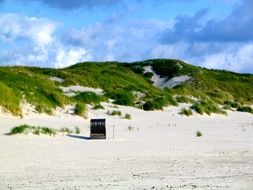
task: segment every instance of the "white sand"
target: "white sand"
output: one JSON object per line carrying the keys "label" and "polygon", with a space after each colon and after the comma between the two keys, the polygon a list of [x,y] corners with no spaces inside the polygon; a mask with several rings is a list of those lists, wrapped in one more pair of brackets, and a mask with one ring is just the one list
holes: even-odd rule
{"label": "white sand", "polygon": [[52,81],[61,83],[64,82],[64,79],[57,77],[50,77],[49,79]]}
{"label": "white sand", "polygon": [[75,85],[75,86],[64,87],[60,86],[60,87],[67,96],[72,96],[76,95],[76,92],[92,92],[98,95],[103,95],[103,89],[98,88],[84,87],[79,85]]}
{"label": "white sand", "polygon": [[146,66],[148,67],[144,67],[144,71],[153,73],[153,75],[151,79],[153,81],[153,85],[159,88],[172,88],[176,86],[180,85],[186,82],[192,78],[187,75],[185,75],[174,77],[170,79],[163,77],[160,76],[156,74],[153,70],[151,66]]}
{"label": "white sand", "polygon": [[[107,118],[107,140],[89,140],[82,138],[64,136],[48,137],[41,137],[29,135],[13,136],[4,135],[14,126],[24,123],[57,128],[78,126],[82,129],[80,137],[89,137],[89,122],[79,117],[66,114],[60,114],[56,116],[37,115],[27,116],[22,119],[0,115],[0,189],[26,190],[41,189],[45,190],[62,189],[168,189],[229,190],[252,190],[253,184],[253,116],[247,113],[229,112],[227,117],[219,115],[205,116],[195,115],[189,118],[177,114],[181,108],[171,107],[167,108],[163,111],[157,111],[147,112],[133,108],[118,106],[122,114],[129,113],[132,117],[132,121],[116,116],[107,116],[107,110],[116,110],[104,102],[105,110],[90,110],[90,117],[95,118]],[[204,135],[198,138],[195,134],[199,129]],[[112,139],[113,124],[115,128],[115,139]],[[129,131],[127,126],[132,126],[133,130]]]}

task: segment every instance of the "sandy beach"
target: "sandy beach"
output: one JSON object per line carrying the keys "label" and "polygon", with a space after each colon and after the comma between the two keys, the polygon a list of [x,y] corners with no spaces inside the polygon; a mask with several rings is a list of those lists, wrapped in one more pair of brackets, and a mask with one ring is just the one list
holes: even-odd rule
{"label": "sandy beach", "polygon": [[[27,115],[22,119],[0,114],[0,190],[27,190],[42,189],[46,190],[81,189],[203,189],[209,190],[213,189],[224,190],[253,190],[253,114],[228,111],[228,116],[220,115],[203,116],[195,114],[191,117],[179,115],[180,108],[170,106],[162,111],[154,111],[146,112],[135,108],[120,106],[113,108],[110,104],[104,103],[105,110],[89,110],[89,118],[106,118],[107,130],[107,140],[89,140],[89,120],[68,114],[60,114],[53,116],[35,114]],[[20,135],[12,136],[6,135],[12,127],[25,123],[36,126],[45,126],[55,128],[67,127],[71,128],[76,126],[81,129],[81,134],[66,136],[58,135],[54,137],[29,135]],[[120,110],[123,116],[109,116],[106,110]],[[122,117],[127,113],[133,118],[129,120]],[[203,133],[201,137],[196,136],[197,131]],[[113,136],[113,125],[115,131]]]}

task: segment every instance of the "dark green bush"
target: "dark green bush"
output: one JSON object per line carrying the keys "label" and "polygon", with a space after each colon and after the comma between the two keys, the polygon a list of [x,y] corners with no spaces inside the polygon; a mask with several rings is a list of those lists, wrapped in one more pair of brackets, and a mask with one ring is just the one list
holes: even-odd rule
{"label": "dark green bush", "polygon": [[153,73],[151,72],[146,72],[143,76],[149,79],[151,79],[153,75]]}
{"label": "dark green bush", "polygon": [[152,64],[152,66],[155,72],[163,77],[165,77],[172,78],[179,75],[180,73],[181,68],[178,62],[179,61],[173,60],[157,60],[156,62]]}
{"label": "dark green bush", "polygon": [[27,132],[28,130],[29,128],[30,130],[30,126],[25,124],[23,125],[22,125],[12,128],[10,134],[12,135],[19,134],[23,134]]}
{"label": "dark green bush", "polygon": [[241,104],[238,102],[236,102],[227,100],[223,102],[225,103],[224,104],[233,108],[237,108],[241,107]]}
{"label": "dark green bush", "polygon": [[242,106],[244,107],[240,107],[236,110],[240,112],[245,112],[252,113],[253,115],[253,109],[251,107],[247,106]]}
{"label": "dark green bush", "polygon": [[197,131],[196,134],[197,137],[201,137],[203,134],[199,131]]}
{"label": "dark green bush", "polygon": [[75,100],[76,98],[76,100],[85,104],[98,104],[103,101],[107,101],[107,99],[105,97],[101,96],[98,95],[92,92],[83,92],[74,97]]}
{"label": "dark green bush", "polygon": [[114,103],[116,104],[129,106],[133,106],[134,104],[134,96],[132,92],[130,91],[122,90],[118,90],[120,91],[115,91],[108,94],[108,96],[112,99],[114,99]]}
{"label": "dark green bush", "polygon": [[146,111],[157,110],[162,110],[163,108],[166,104],[164,100],[165,99],[160,98],[156,98],[152,101],[148,101],[143,105],[143,109]]}

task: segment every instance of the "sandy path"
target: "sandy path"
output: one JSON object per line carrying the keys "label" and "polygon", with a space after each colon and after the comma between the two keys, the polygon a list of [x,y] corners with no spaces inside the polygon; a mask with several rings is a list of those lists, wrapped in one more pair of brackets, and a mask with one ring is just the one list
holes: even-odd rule
{"label": "sandy path", "polygon": [[[20,121],[12,118],[0,117],[1,132],[0,139],[0,189],[50,189],[160,189],[212,189],[253,190],[253,118],[251,114],[232,112],[226,117],[215,115],[211,117],[203,116],[196,116],[188,118],[177,115],[177,108],[170,108],[162,112],[144,112],[136,109],[125,107],[120,107],[121,113],[130,113],[133,119],[129,121],[125,119],[105,114],[106,110],[92,111],[91,117],[107,117],[107,129],[108,139],[95,141],[76,137],[58,136],[54,138],[50,137],[22,136],[7,136],[3,134]],[[29,123],[44,122],[43,124],[49,126],[60,127],[64,124],[69,126],[73,122],[78,126],[83,126],[81,137],[87,137],[89,133],[88,122],[77,118],[43,118],[28,118],[22,122]],[[112,140],[112,125],[115,125],[116,138]],[[198,139],[195,134],[198,129],[204,134]],[[134,127],[133,131],[128,130],[129,125]]]}

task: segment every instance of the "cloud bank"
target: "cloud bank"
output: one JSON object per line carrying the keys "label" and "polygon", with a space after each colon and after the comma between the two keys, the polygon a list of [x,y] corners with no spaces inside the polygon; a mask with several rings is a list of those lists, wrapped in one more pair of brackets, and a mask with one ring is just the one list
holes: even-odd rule
{"label": "cloud bank", "polygon": [[25,0],[23,1],[30,2],[39,2],[52,7],[59,8],[66,10],[70,10],[82,7],[92,8],[97,7],[105,7],[119,3],[120,0]]}
{"label": "cloud bank", "polygon": [[[239,1],[230,14],[222,18],[217,18],[207,19],[209,9],[203,9],[192,15],[179,15],[173,19],[127,19],[129,11],[122,12],[102,21],[84,26],[78,29],[72,28],[58,34],[59,26],[63,24],[46,18],[31,17],[14,14],[0,14],[0,55],[1,59],[0,64],[12,64],[33,65],[47,67],[65,67],[83,61],[134,61],[155,58],[178,58],[193,64],[210,68],[223,69],[240,72],[253,72],[253,30],[250,29],[253,24],[253,1],[249,0]],[[121,2],[120,0],[94,1],[78,1],[68,6],[69,1],[25,0],[28,1],[40,1],[51,6],[60,6],[73,8],[81,6],[99,7]]]}
{"label": "cloud bank", "polygon": [[44,18],[28,17],[15,14],[2,14],[0,17],[0,41],[4,43],[3,51],[1,51],[0,56],[0,64],[9,65],[33,65],[45,67],[61,67],[68,66],[75,63],[85,60],[89,57],[86,50],[82,48],[75,47],[63,45],[57,38],[54,34],[57,28],[58,23]]}

